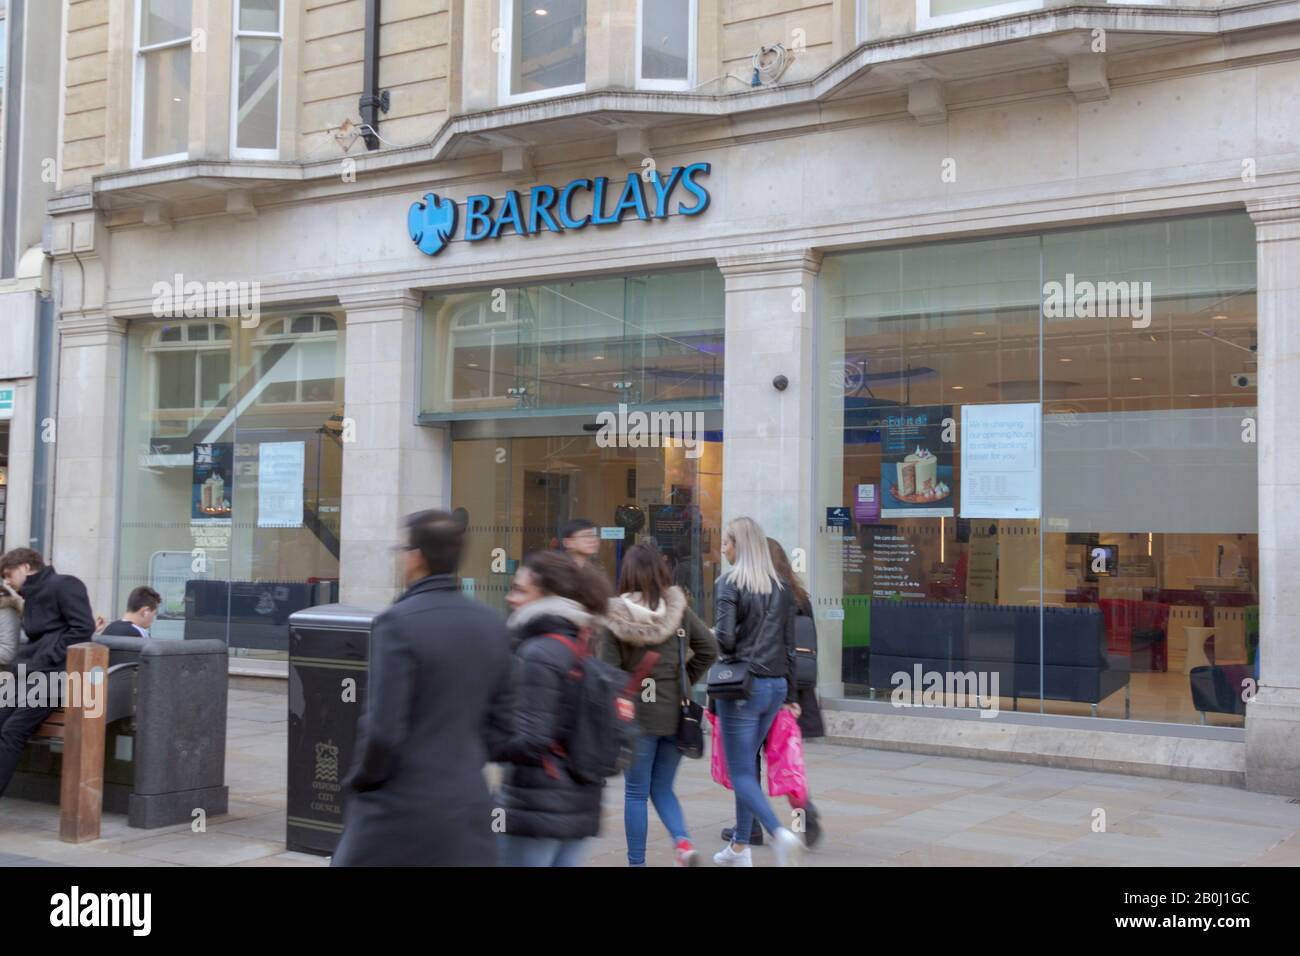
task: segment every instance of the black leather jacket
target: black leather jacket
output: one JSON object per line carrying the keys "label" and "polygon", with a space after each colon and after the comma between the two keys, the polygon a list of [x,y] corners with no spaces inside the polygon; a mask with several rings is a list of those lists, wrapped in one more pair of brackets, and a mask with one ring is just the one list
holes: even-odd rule
{"label": "black leather jacket", "polygon": [[756,677],[785,677],[787,682],[787,702],[794,702],[797,698],[797,684],[795,678],[795,650],[794,621],[796,606],[789,588],[776,588],[766,595],[740,590],[730,578],[722,578],[715,592],[716,620],[715,632],[721,655],[725,658],[745,660]]}

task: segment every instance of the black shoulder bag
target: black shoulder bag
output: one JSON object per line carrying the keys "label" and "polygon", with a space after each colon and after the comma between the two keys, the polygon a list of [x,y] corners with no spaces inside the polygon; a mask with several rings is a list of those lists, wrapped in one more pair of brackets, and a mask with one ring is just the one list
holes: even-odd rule
{"label": "black shoulder bag", "polygon": [[678,630],[680,689],[681,707],[677,729],[676,747],[683,756],[693,759],[702,757],[704,750],[703,734],[701,724],[703,712],[702,706],[693,700],[687,675],[685,629],[679,626]]}

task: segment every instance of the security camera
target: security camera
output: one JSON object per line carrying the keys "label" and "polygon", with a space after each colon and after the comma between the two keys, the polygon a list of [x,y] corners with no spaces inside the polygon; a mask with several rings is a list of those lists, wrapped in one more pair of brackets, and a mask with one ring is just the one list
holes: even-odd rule
{"label": "security camera", "polygon": [[773,380],[773,387],[779,391],[783,391],[787,388],[789,383],[788,378],[784,375],[777,375]]}
{"label": "security camera", "polygon": [[1230,378],[1232,387],[1240,389],[1248,389],[1257,387],[1257,374],[1253,372],[1237,372],[1231,374]]}

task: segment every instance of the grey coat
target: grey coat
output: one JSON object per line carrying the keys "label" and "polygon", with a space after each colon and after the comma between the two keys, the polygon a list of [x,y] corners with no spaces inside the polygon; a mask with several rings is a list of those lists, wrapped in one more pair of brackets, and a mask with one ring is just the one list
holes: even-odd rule
{"label": "grey coat", "polygon": [[358,758],[346,785],[349,792],[344,811],[344,832],[332,861],[333,866],[494,866],[493,806],[483,773],[488,754],[510,730],[509,698],[512,657],[504,621],[496,612],[463,596],[456,576],[442,575],[420,579],[374,621],[370,643],[369,678],[364,714],[358,729]]}

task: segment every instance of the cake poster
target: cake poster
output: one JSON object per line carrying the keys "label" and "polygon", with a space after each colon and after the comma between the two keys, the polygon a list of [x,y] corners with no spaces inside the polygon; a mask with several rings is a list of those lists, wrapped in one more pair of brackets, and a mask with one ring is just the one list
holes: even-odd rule
{"label": "cake poster", "polygon": [[196,520],[209,519],[223,519],[227,521],[232,517],[231,500],[233,496],[233,463],[234,445],[227,443],[195,444],[193,448],[192,483],[192,518]]}
{"label": "cake poster", "polygon": [[952,417],[952,406],[903,406],[883,416],[881,431],[882,477],[881,516],[885,518],[916,517],[954,517],[955,487],[952,445],[943,441],[944,421]]}

